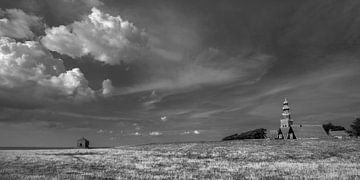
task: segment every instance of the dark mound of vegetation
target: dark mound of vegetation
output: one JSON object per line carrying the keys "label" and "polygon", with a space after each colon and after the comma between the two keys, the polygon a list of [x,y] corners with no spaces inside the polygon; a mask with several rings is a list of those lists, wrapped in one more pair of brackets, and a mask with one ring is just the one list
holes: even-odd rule
{"label": "dark mound of vegetation", "polygon": [[360,118],[356,118],[350,126],[352,129],[350,132],[352,136],[354,136],[359,137],[360,135]]}
{"label": "dark mound of vegetation", "polygon": [[241,133],[242,134],[236,134],[228,136],[222,139],[223,141],[234,140],[252,139],[265,139],[266,137],[266,129],[262,128],[258,128],[260,129],[257,129]]}
{"label": "dark mound of vegetation", "polygon": [[329,134],[330,129],[332,131],[337,131],[346,130],[344,127],[340,126],[333,125],[332,123],[326,123],[328,124],[324,124],[322,125],[327,134]]}

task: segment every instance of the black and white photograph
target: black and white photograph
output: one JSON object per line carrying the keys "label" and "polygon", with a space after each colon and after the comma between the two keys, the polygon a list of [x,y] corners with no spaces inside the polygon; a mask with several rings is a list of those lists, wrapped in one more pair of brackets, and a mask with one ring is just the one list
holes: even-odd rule
{"label": "black and white photograph", "polygon": [[192,180],[293,179],[350,180],[360,178],[360,0],[0,0],[0,180],[164,180]]}

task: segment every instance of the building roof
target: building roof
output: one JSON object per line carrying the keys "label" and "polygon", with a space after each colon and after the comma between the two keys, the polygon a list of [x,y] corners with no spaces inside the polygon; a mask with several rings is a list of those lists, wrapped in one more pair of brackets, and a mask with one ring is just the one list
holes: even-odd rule
{"label": "building roof", "polygon": [[90,141],[88,140],[83,137],[82,138],[77,140],[78,141]]}
{"label": "building roof", "polygon": [[276,130],[269,130],[267,134],[267,138],[276,138],[278,134],[278,131]]}
{"label": "building roof", "polygon": [[296,138],[299,139],[322,139],[329,138],[322,126],[323,125],[291,125],[291,127],[281,127],[280,130],[284,138],[287,138],[289,133],[289,132],[293,132]]}
{"label": "building roof", "polygon": [[297,139],[313,139],[311,138],[322,139],[327,138],[329,137],[323,128],[322,125],[292,125],[291,127]]}
{"label": "building roof", "polygon": [[331,131],[330,129],[329,134],[329,135],[334,136],[349,136],[347,132],[345,130],[335,131]]}

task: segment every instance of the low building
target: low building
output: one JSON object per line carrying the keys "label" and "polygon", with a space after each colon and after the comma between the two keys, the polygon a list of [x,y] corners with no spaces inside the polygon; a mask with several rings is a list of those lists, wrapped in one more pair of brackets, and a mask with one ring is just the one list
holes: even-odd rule
{"label": "low building", "polygon": [[329,138],[322,126],[323,125],[300,125],[294,124],[289,127],[285,128],[280,128],[279,133],[279,134],[282,138],[280,139],[324,139]]}
{"label": "low building", "polygon": [[344,130],[336,131],[329,130],[329,135],[334,138],[341,139],[343,139],[350,138],[349,134]]}
{"label": "low building", "polygon": [[84,148],[88,149],[89,148],[89,144],[90,144],[89,140],[88,140],[83,137],[83,138],[77,140],[77,148]]}

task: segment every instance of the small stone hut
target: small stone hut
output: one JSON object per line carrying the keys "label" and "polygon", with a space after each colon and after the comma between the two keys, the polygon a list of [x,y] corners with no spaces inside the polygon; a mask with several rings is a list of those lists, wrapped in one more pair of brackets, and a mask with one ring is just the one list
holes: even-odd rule
{"label": "small stone hut", "polygon": [[90,144],[89,140],[88,140],[83,137],[83,138],[77,140],[77,148],[84,148],[88,149],[89,148],[89,144]]}

